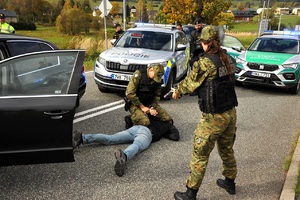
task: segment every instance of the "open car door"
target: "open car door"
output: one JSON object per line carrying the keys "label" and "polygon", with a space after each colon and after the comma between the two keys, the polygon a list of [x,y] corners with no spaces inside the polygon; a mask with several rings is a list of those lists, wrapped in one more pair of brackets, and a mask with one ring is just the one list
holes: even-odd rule
{"label": "open car door", "polygon": [[6,59],[0,62],[0,120],[1,124],[0,141],[0,166],[9,165],[46,163],[59,162],[69,162],[74,161],[72,135],[73,129],[73,121],[78,93],[78,88],[81,75],[81,71],[84,59],[85,50],[54,50],[24,54]]}

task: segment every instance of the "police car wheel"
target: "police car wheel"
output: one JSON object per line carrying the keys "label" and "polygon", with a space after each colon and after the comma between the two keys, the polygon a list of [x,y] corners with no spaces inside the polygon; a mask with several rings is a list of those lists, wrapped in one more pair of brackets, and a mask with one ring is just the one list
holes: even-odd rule
{"label": "police car wheel", "polygon": [[294,86],[290,88],[288,88],[288,92],[292,94],[298,94],[299,90],[299,86],[300,88],[299,83],[300,85],[299,81],[299,79],[297,83],[295,86]]}
{"label": "police car wheel", "polygon": [[108,93],[110,90],[101,86],[98,85],[99,92],[100,91],[104,93]]}

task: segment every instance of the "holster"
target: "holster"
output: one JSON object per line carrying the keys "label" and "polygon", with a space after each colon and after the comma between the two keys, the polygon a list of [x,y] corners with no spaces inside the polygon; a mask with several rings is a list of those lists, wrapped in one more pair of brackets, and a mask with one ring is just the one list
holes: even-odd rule
{"label": "holster", "polygon": [[127,97],[124,97],[125,105],[124,107],[125,111],[128,111],[132,103],[131,102]]}

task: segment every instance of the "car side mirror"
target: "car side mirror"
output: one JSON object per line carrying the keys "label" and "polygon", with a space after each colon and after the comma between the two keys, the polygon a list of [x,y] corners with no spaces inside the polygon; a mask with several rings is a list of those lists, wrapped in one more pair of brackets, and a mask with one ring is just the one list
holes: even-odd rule
{"label": "car side mirror", "polygon": [[176,48],[176,52],[177,51],[185,50],[187,46],[187,45],[182,44],[178,44]]}
{"label": "car side mirror", "polygon": [[239,52],[244,51],[246,49],[243,47],[233,46],[231,47],[234,51],[235,50]]}

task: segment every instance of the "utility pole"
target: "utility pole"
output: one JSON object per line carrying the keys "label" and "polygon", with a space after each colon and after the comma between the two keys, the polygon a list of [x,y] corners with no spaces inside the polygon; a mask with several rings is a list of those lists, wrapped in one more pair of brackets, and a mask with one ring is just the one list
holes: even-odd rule
{"label": "utility pole", "polygon": [[126,0],[123,0],[123,23],[124,31],[126,31]]}

